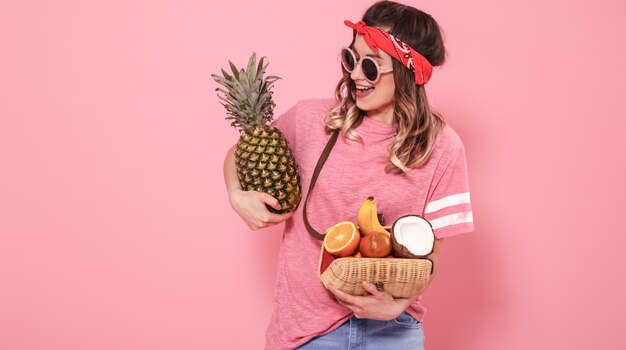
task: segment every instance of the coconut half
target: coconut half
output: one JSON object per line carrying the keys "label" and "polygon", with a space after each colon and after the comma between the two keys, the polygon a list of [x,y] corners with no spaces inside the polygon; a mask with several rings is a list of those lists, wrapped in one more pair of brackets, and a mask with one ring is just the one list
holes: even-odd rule
{"label": "coconut half", "polygon": [[422,258],[432,253],[436,237],[430,223],[422,217],[417,215],[406,215],[395,221],[391,229],[392,245],[393,253],[397,256],[403,258]]}

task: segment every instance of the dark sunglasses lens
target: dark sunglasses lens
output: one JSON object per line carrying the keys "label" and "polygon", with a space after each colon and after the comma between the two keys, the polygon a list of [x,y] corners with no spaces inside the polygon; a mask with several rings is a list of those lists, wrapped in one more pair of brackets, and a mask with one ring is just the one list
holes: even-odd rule
{"label": "dark sunglasses lens", "polygon": [[375,81],[378,75],[378,70],[377,66],[373,60],[368,58],[364,58],[362,61],[361,65],[363,73],[366,79],[371,81]]}
{"label": "dark sunglasses lens", "polygon": [[354,57],[350,51],[346,49],[344,49],[341,54],[342,58],[342,63],[344,67],[348,72],[352,72],[353,71],[355,66],[355,62]]}

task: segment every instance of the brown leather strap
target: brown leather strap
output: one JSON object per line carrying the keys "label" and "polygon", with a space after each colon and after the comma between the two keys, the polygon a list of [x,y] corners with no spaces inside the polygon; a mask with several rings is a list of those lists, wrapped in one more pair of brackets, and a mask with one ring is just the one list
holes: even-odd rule
{"label": "brown leather strap", "polygon": [[307,195],[304,202],[303,214],[304,224],[307,230],[311,235],[313,237],[319,240],[323,240],[325,235],[320,233],[313,228],[310,224],[307,218],[307,205],[310,194],[313,189],[316,182],[321,169],[328,157],[337,139],[339,134],[339,130],[334,130],[332,133],[330,138],[320,157],[314,170],[308,190]]}

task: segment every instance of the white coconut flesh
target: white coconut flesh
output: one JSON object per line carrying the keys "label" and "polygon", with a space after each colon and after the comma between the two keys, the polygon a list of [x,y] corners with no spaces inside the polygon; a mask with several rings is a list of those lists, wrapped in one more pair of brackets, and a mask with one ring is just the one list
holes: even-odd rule
{"label": "white coconut flesh", "polygon": [[393,226],[393,234],[397,243],[403,246],[412,254],[418,256],[424,256],[429,254],[432,252],[434,244],[435,236],[431,226],[425,219],[417,216],[407,216],[399,219]]}

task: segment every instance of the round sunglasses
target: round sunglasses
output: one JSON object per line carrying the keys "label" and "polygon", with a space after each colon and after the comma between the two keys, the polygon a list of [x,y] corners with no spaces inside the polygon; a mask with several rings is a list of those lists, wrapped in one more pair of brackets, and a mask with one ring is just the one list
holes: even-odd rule
{"label": "round sunglasses", "polygon": [[356,54],[351,48],[345,47],[341,49],[341,61],[344,68],[347,72],[352,73],[358,64],[360,63],[362,72],[366,80],[371,83],[374,84],[378,82],[380,78],[381,74],[393,71],[391,69],[385,70],[380,67],[376,60],[368,56],[363,57],[359,62],[356,58]]}

